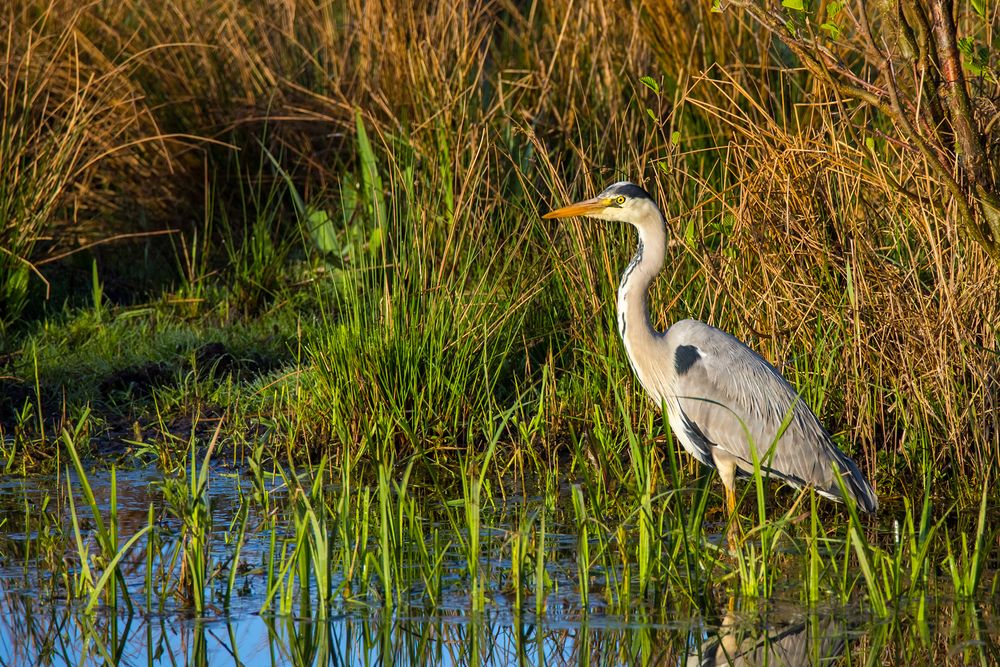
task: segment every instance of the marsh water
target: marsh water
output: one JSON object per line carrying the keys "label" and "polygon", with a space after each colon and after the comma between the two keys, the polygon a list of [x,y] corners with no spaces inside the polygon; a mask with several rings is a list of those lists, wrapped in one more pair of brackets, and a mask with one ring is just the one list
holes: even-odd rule
{"label": "marsh water", "polygon": [[[542,562],[548,591],[540,602],[529,592],[517,603],[511,582],[511,539],[525,510],[543,512],[552,499],[523,497],[495,500],[481,519],[479,568],[485,591],[482,611],[471,602],[469,565],[460,546],[468,541],[461,527],[444,520],[424,522],[425,545],[401,544],[400,553],[429,553],[432,569],[402,554],[394,571],[408,580],[403,593],[387,604],[377,575],[352,582],[334,576],[328,609],[319,602],[315,581],[301,572],[295,585],[288,572],[304,565],[288,558],[300,533],[280,512],[286,494],[277,478],[268,490],[276,500],[270,513],[244,510],[254,486],[241,469],[213,463],[207,488],[212,517],[208,555],[208,597],[202,614],[193,613],[190,601],[165,584],[178,576],[180,552],[169,544],[183,544],[184,520],[167,510],[161,475],[154,466],[114,473],[97,468],[86,476],[106,523],[111,515],[113,494],[119,546],[152,522],[153,527],[124,555],[118,569],[129,594],[104,595],[88,610],[89,593],[77,585],[88,567],[96,580],[104,564],[96,555],[84,566],[77,544],[94,555],[97,529],[74,474],[65,472],[59,477],[9,478],[0,483],[0,664],[343,665],[426,664],[483,665],[642,664],[995,664],[1000,655],[996,599],[962,600],[930,592],[915,613],[913,604],[899,604],[886,615],[874,615],[862,596],[808,603],[794,578],[777,585],[768,600],[735,593],[732,578],[722,575],[709,594],[693,600],[680,586],[666,585],[629,603],[611,593],[613,575],[595,568],[585,596],[578,577],[579,532],[565,514],[553,511]],[[377,550],[375,530],[366,544],[350,545],[367,565],[366,553]],[[570,489],[559,489],[554,504],[569,503]],[[423,503],[449,505],[447,500],[423,499]],[[73,507],[68,504],[67,486],[73,489]],[[428,580],[426,571],[436,572],[437,584]]]}

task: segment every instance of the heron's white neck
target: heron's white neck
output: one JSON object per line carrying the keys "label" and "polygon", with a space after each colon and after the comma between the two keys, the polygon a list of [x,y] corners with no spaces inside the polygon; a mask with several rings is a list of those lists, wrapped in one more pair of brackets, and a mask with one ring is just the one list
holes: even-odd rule
{"label": "heron's white neck", "polygon": [[623,273],[617,295],[617,309],[619,330],[634,368],[636,357],[634,352],[658,334],[650,322],[648,306],[648,290],[656,276],[663,268],[666,245],[666,232],[664,219],[655,206],[650,206],[650,210],[644,218],[634,225],[638,232],[638,245],[635,256]]}

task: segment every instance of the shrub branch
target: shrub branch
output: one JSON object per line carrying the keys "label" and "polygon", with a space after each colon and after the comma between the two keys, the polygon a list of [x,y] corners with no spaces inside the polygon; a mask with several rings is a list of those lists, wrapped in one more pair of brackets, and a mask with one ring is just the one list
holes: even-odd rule
{"label": "shrub branch", "polygon": [[[953,197],[960,227],[1000,265],[1000,193],[986,153],[986,131],[979,127],[973,110],[975,106],[963,68],[953,0],[899,0],[879,17],[874,25],[862,0],[840,10],[850,17],[854,30],[831,37],[816,33],[810,12],[769,8],[755,0],[733,0],[730,4],[740,9],[780,40],[793,52],[806,70],[842,95],[856,99],[891,120],[903,140],[924,156],[943,188]],[[831,44],[849,54],[861,54],[861,62],[846,62],[831,51]],[[826,20],[826,2],[814,16]],[[875,82],[864,77],[867,72],[876,72]],[[900,73],[907,72],[911,80],[902,82]]]}

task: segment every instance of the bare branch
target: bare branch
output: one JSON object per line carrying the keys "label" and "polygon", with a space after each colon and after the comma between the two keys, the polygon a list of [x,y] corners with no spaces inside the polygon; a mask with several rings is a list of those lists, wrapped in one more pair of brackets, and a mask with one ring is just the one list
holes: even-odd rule
{"label": "bare branch", "polygon": [[[954,198],[960,226],[1000,265],[1000,196],[987,159],[984,135],[977,126],[958,47],[953,0],[898,0],[884,17],[880,27],[896,31],[888,38],[876,33],[863,0],[857,2],[852,16],[856,29],[850,50],[877,73],[881,83],[867,80],[835,56],[826,45],[807,30],[797,30],[781,10],[755,0],[732,0],[731,5],[739,7],[786,45],[813,76],[831,86],[841,96],[853,98],[891,120],[902,137],[924,157],[943,188]],[[808,28],[817,17],[802,13]],[[900,82],[898,63],[908,75]]]}

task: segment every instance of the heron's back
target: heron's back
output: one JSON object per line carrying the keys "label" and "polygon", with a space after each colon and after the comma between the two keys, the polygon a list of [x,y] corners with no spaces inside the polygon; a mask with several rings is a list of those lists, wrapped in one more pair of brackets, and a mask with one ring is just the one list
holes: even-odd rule
{"label": "heron's back", "polygon": [[822,495],[836,499],[843,496],[834,474],[839,472],[849,493],[864,511],[873,512],[878,508],[876,495],[853,461],[837,448],[814,414],[780,373],[758,354],[730,334],[695,320],[685,320],[675,324],[664,334],[637,341],[625,341],[629,357],[640,381],[653,401],[666,409],[671,426],[687,450],[704,463],[712,464],[714,447],[735,459],[739,474],[753,474],[755,456],[765,474],[779,478],[796,487],[811,485]]}

